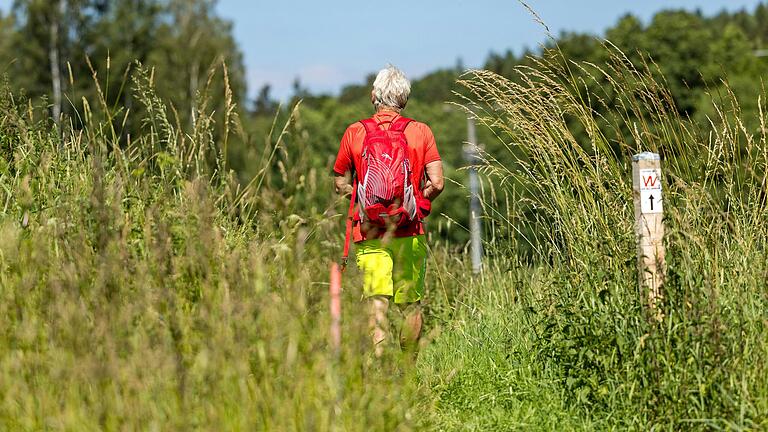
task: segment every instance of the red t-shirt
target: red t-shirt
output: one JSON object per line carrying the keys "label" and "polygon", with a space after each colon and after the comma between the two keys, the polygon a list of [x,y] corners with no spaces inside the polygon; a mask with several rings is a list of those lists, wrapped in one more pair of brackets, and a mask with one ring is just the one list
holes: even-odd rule
{"label": "red t-shirt", "polygon": [[[433,133],[427,125],[419,122],[415,121],[409,123],[404,132],[408,143],[410,160],[412,171],[411,183],[416,187],[423,188],[424,170],[426,164],[440,160]],[[340,147],[333,169],[336,174],[343,175],[354,170],[354,166],[362,166],[362,148],[366,132],[364,127],[361,123],[357,122],[347,128],[341,140]],[[353,241],[357,242],[371,238],[380,238],[384,233],[379,229],[362,230],[360,221],[355,221],[353,228]],[[398,229],[394,233],[394,237],[403,237],[424,234],[423,224],[419,221],[415,221],[409,225]],[[400,115],[389,111],[374,114],[373,119],[382,124],[382,128],[388,128],[395,119]]]}

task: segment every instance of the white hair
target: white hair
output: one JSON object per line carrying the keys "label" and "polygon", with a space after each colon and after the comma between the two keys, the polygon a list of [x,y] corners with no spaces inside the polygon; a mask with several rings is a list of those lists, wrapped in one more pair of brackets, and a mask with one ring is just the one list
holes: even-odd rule
{"label": "white hair", "polygon": [[383,106],[401,110],[405,108],[410,94],[411,86],[409,81],[402,71],[391,65],[389,65],[378,73],[373,85],[374,106],[378,109]]}

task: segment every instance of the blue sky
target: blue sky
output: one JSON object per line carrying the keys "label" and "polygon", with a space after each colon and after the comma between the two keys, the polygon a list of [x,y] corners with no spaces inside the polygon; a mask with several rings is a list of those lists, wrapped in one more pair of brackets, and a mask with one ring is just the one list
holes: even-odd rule
{"label": "blue sky", "polygon": [[[490,52],[510,49],[518,53],[525,47],[536,48],[546,37],[545,32],[517,0],[412,0],[408,2],[387,1],[374,8],[368,2],[348,0],[219,0],[218,10],[222,16],[234,22],[234,32],[244,54],[248,77],[249,93],[253,94],[265,83],[272,84],[274,97],[284,98],[290,95],[293,80],[298,76],[303,85],[316,92],[337,92],[344,84],[361,82],[368,73],[375,72],[387,63],[394,63],[412,77],[417,77],[438,67],[453,66],[460,57],[466,67],[480,67]],[[631,12],[647,22],[655,11],[665,8],[701,9],[707,15],[723,10],[751,9],[761,1],[755,0],[528,0],[555,35],[564,30],[600,34],[623,14]],[[0,0],[0,9],[7,9],[12,0]]]}
{"label": "blue sky", "polygon": [[[303,0],[220,0],[219,13],[235,22],[235,34],[244,52],[251,95],[266,82],[272,83],[274,96],[283,97],[290,95],[292,82],[298,75],[304,85],[314,91],[337,92],[344,84],[362,81],[368,73],[377,71],[387,63],[392,63],[403,69],[409,76],[416,77],[442,66],[453,66],[460,57],[466,67],[480,67],[491,51],[503,51],[509,48],[518,53],[526,46],[534,48],[547,38],[545,32],[520,3],[514,0],[412,0],[408,2],[388,1],[375,3],[384,7],[374,7],[368,2],[348,0],[307,1]],[[627,12],[632,12],[647,22],[654,13],[663,8],[701,9],[705,14],[713,14],[723,9],[755,8],[759,0],[530,0],[530,4],[555,34],[563,30],[583,31],[599,34]]]}

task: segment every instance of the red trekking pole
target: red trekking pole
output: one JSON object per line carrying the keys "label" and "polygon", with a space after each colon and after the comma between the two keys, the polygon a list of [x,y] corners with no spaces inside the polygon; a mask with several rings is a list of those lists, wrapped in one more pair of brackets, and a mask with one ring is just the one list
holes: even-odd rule
{"label": "red trekking pole", "polygon": [[331,345],[335,356],[339,356],[341,341],[341,284],[342,274],[346,268],[349,254],[354,218],[354,207],[356,202],[357,190],[357,183],[356,179],[353,183],[349,209],[346,222],[345,238],[342,257],[340,265],[334,262],[330,267],[330,285],[329,289],[330,299],[330,312],[331,318],[330,333]]}
{"label": "red trekking pole", "polygon": [[330,285],[329,289],[330,297],[330,310],[331,320],[330,327],[331,363],[331,373],[332,378],[331,391],[336,394],[335,403],[331,412],[332,430],[338,430],[335,426],[337,416],[341,415],[341,406],[343,387],[343,383],[340,375],[338,369],[340,357],[341,340],[341,270],[338,263],[333,262],[330,266]]}
{"label": "red trekking pole", "polygon": [[340,352],[341,338],[341,271],[338,264],[334,262],[330,267],[330,286],[329,290],[330,296],[330,313],[331,317],[330,332],[330,338],[331,346],[335,356],[338,356]]}

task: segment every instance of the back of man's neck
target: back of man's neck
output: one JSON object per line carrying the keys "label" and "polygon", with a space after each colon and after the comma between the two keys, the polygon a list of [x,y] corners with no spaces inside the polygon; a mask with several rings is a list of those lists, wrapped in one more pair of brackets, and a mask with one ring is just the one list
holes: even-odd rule
{"label": "back of man's neck", "polygon": [[391,113],[395,114],[399,114],[400,113],[399,110],[387,107],[382,107],[377,110],[376,114]]}

